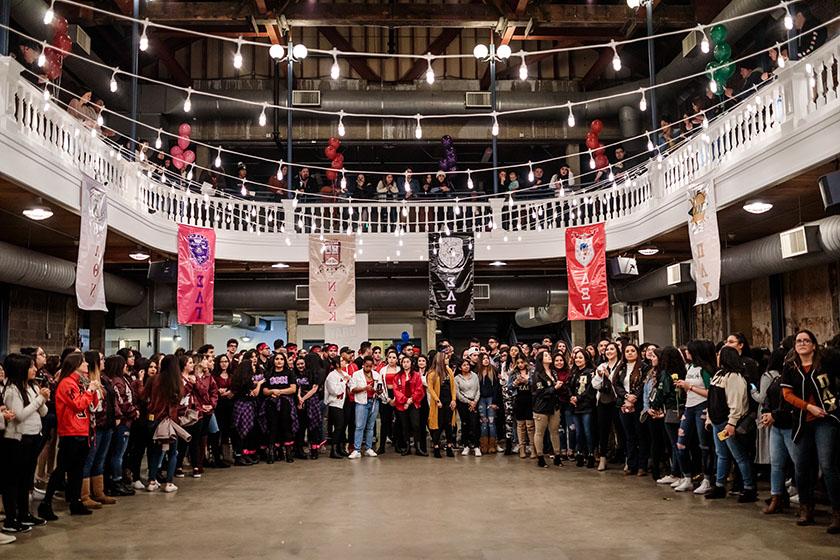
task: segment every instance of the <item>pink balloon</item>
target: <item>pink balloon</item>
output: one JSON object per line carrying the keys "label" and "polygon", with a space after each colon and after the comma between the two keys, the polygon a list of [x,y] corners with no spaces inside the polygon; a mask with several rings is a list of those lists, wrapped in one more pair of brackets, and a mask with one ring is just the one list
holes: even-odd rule
{"label": "pink balloon", "polygon": [[180,123],[178,130],[179,136],[185,137],[189,138],[191,134],[191,126],[187,123],[182,123],[181,125]]}
{"label": "pink balloon", "polygon": [[188,137],[184,136],[180,136],[178,139],[177,143],[178,145],[182,150],[186,150],[190,144],[190,140]]}
{"label": "pink balloon", "polygon": [[183,159],[179,157],[175,157],[172,162],[174,167],[175,167],[179,170],[183,169],[186,164]]}
{"label": "pink balloon", "polygon": [[176,157],[182,155],[183,151],[181,147],[177,146],[172,146],[170,149],[170,154],[174,157]]}
{"label": "pink balloon", "polygon": [[183,152],[182,156],[183,160],[187,163],[190,164],[194,162],[196,158],[195,153],[191,150],[187,150]]}

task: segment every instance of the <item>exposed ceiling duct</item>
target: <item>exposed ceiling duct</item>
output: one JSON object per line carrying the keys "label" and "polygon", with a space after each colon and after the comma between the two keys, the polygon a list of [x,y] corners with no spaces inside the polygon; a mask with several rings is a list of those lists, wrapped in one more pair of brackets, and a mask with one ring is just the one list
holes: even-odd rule
{"label": "exposed ceiling duct", "polygon": [[568,291],[556,289],[549,291],[547,301],[542,306],[531,306],[517,310],[515,313],[515,321],[517,325],[523,328],[531,328],[546,325],[559,323],[567,318],[568,308]]}
{"label": "exposed ceiling duct", "polygon": [[215,311],[213,318],[213,324],[239,328],[253,331],[262,332],[270,329],[270,322],[252,315],[243,313],[226,311]]}
{"label": "exposed ceiling duct", "polygon": [[[818,227],[818,242],[820,251],[796,257],[783,258],[779,233],[723,250],[721,254],[721,284],[730,284],[756,278],[828,264],[840,258],[840,216],[833,216],[808,224]],[[689,282],[668,286],[667,281],[667,268],[660,268],[640,278],[622,286],[614,287],[611,291],[611,301],[637,302],[695,290],[695,282]]]}

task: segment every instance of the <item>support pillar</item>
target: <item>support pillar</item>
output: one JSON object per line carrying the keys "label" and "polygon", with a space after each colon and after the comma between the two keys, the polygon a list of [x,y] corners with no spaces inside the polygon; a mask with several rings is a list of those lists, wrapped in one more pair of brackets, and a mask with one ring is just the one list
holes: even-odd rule
{"label": "support pillar", "polygon": [[437,341],[436,343],[437,319],[425,318],[426,334],[425,338],[427,347],[422,349],[424,354],[428,354],[429,350],[436,349]]}
{"label": "support pillar", "polygon": [[299,347],[302,341],[298,340],[298,311],[294,310],[290,310],[286,312],[287,324],[287,343],[296,343]]}
{"label": "support pillar", "polygon": [[206,325],[192,325],[190,340],[191,348],[195,349],[206,344]]}

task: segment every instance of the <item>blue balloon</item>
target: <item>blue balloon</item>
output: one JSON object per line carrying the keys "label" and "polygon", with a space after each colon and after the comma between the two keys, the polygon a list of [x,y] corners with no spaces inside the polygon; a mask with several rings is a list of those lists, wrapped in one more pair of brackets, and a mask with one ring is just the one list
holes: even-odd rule
{"label": "blue balloon", "polygon": [[403,331],[401,334],[401,339],[403,342],[407,342],[410,340],[410,336],[408,332],[407,331]]}

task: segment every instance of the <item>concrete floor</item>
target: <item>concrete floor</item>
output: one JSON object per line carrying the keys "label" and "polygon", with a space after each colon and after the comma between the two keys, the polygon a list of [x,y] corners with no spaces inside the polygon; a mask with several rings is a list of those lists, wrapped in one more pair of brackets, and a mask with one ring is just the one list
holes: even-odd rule
{"label": "concrete floor", "polygon": [[840,557],[840,537],[825,534],[826,516],[818,517],[819,527],[796,528],[792,515],[764,517],[758,504],[738,505],[734,499],[711,502],[656,486],[650,479],[624,478],[617,469],[602,473],[574,467],[539,469],[530,461],[501,455],[437,460],[388,454],[381,458],[339,462],[330,459],[209,471],[203,480],[180,479],[180,491],[172,495],[140,493],[85,518],[67,516],[62,501],[55,502],[60,520],[21,536],[18,543],[0,547],[0,559],[60,558],[185,560],[245,558],[533,558],[646,559],[819,559]]}

